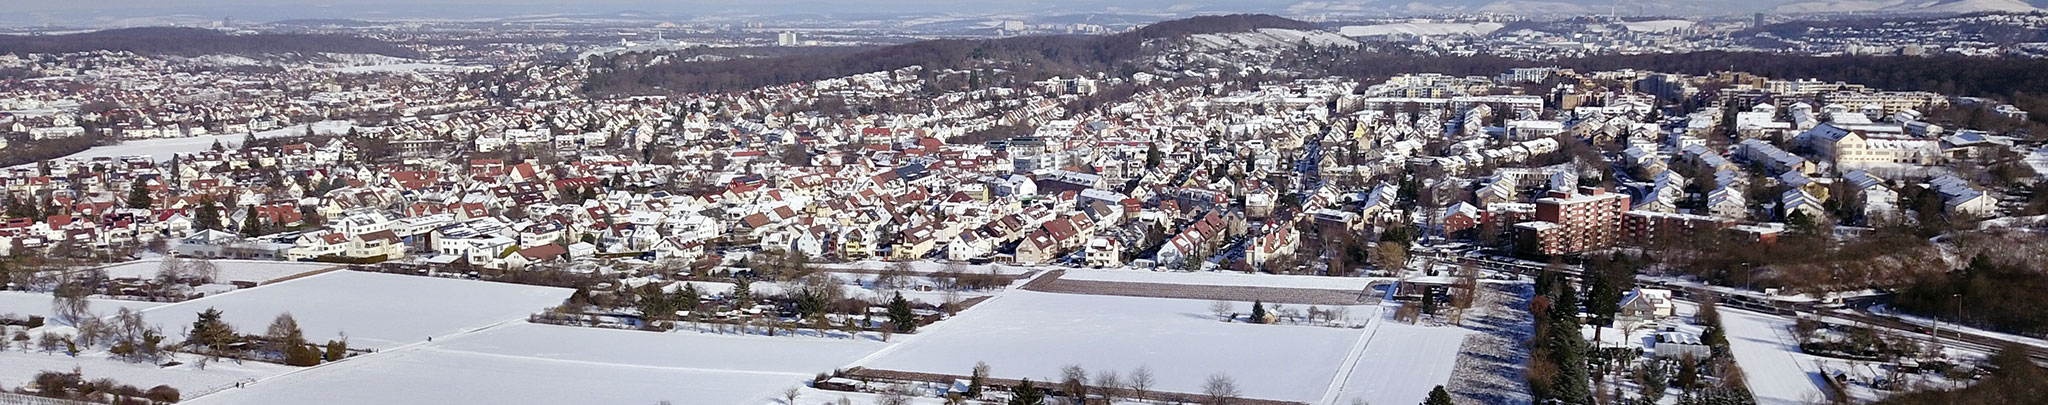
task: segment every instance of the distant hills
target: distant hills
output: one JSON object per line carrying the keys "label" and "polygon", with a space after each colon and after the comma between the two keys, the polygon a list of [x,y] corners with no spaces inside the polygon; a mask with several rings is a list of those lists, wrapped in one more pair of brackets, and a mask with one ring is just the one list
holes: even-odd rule
{"label": "distant hills", "polygon": [[1267,28],[1313,30],[1315,24],[1269,15],[1242,14],[1222,16],[1203,16],[1157,23],[1132,31],[1106,36],[1028,36],[983,40],[930,40],[852,52],[697,63],[658,63],[650,65],[639,63],[654,56],[626,54],[597,70],[585,85],[585,91],[602,94],[741,91],[760,87],[833,78],[917,66],[933,69],[966,69],[982,67],[984,63],[1000,63],[1022,77],[1108,71],[1141,55],[1146,40],[1178,38],[1190,35],[1241,32]]}
{"label": "distant hills", "polygon": [[1533,16],[1587,15],[1592,14],[1647,15],[1679,15],[1688,16],[1744,14],[1758,12],[1782,14],[1885,13],[1910,14],[1938,14],[1992,12],[2022,12],[2037,11],[2048,6],[2048,0],[1727,0],[1711,1],[1689,0],[1449,0],[1424,1],[1404,0],[1312,0],[1295,3],[1284,10],[1291,15],[1336,14],[1362,14],[1407,15],[1441,13],[1486,12]]}
{"label": "distant hills", "polygon": [[208,29],[169,27],[118,29],[59,35],[0,35],[0,53],[61,53],[100,50],[127,51],[140,54],[190,56],[232,54],[332,53],[377,54],[398,57],[413,57],[415,52],[384,42],[362,37],[316,34],[259,34],[237,35]]}

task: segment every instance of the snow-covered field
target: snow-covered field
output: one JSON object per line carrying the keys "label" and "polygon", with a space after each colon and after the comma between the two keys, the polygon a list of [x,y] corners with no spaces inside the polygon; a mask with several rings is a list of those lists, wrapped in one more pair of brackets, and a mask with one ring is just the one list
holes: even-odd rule
{"label": "snow-covered field", "polygon": [[[814,374],[830,371],[886,346],[877,341],[792,337],[773,337],[674,332],[661,333],[527,324],[522,321],[354,359],[224,392],[195,403],[385,403],[621,403],[734,404],[765,403],[786,388],[800,386]],[[824,402],[824,393],[810,397]]]}
{"label": "snow-covered field", "polygon": [[[52,311],[53,294],[45,293],[36,293],[13,291],[0,291],[0,315],[10,314],[29,315],[48,317]],[[90,299],[90,310],[101,315],[108,315],[118,312],[118,308],[128,308],[134,310],[140,310],[163,306],[165,303],[100,299]]]}
{"label": "snow-covered field", "polygon": [[841,367],[887,345],[868,338],[848,339],[722,334],[691,332],[686,325],[678,331],[666,333],[534,324],[521,322],[434,344],[437,350],[638,366],[811,375]]}
{"label": "snow-covered field", "polygon": [[1363,353],[1338,390],[1328,395],[1336,401],[1324,401],[1319,403],[1346,404],[1361,400],[1373,404],[1398,404],[1421,403],[1435,386],[1447,384],[1453,373],[1456,357],[1467,335],[1477,332],[1465,328],[1420,326],[1388,321],[1373,323]]}
{"label": "snow-covered field", "polygon": [[1488,35],[1506,26],[1500,23],[1484,22],[1482,23],[1403,23],[1340,27],[1339,31],[1342,35],[1352,37],[1363,37],[1401,35],[1427,36],[1466,35]]}
{"label": "snow-covered field", "polygon": [[[220,282],[243,281],[260,283],[313,271],[336,267],[335,264],[292,262],[241,260],[210,260],[218,270],[216,279]],[[154,278],[160,269],[161,260],[140,260],[106,267],[104,270],[110,278],[121,278],[128,277],[145,279]]]}
{"label": "snow-covered field", "polygon": [[1252,274],[1232,272],[1195,272],[1122,270],[1069,269],[1062,275],[1060,279],[1125,282],[1137,282],[1194,285],[1246,286],[1317,289],[1356,291],[1366,288],[1369,283],[1376,280],[1392,280],[1351,277],[1295,276],[1287,275]]}
{"label": "snow-covered field", "polygon": [[241,389],[232,389],[186,402],[193,404],[652,404],[664,401],[677,404],[738,404],[761,403],[781,389],[809,380],[807,375],[749,373],[669,367],[636,366],[440,350],[427,345],[376,354],[262,381]]}
{"label": "snow-covered field", "polygon": [[[1061,294],[1013,290],[920,333],[899,339],[897,344],[855,365],[878,369],[966,375],[977,361],[986,361],[997,378],[1056,378],[1062,365],[1076,364],[1090,370],[1113,370],[1125,374],[1141,366],[1149,366],[1156,375],[1159,390],[1198,393],[1209,374],[1222,373],[1233,377],[1247,398],[1312,402],[1321,400],[1365,330],[1314,326],[1262,325],[1219,322],[1209,313],[1207,301]],[[1378,318],[1378,307],[1364,306],[1351,309],[1354,319]],[[1440,359],[1448,366],[1451,357]]]}
{"label": "snow-covered field", "polygon": [[[1727,328],[1730,350],[1745,373],[1748,385],[1760,405],[1788,404],[1803,404],[1826,398],[1823,389],[1825,382],[1814,363],[1815,356],[1801,353],[1790,329],[1792,321],[1780,317],[1723,307],[1720,311],[1723,326]],[[1681,306],[1681,313],[1690,313]]]}
{"label": "snow-covered field", "polygon": [[558,304],[572,292],[567,289],[439,278],[345,271],[337,271],[250,289],[245,289],[155,308],[145,312],[148,319],[174,333],[191,324],[199,312],[211,307],[223,311],[225,319],[243,332],[259,333],[280,313],[291,312],[310,341],[321,342],[346,335],[351,347],[388,348],[511,321],[523,322],[527,315]]}
{"label": "snow-covered field", "polygon": [[26,385],[40,371],[81,371],[87,379],[111,378],[122,384],[134,385],[145,389],[158,385],[170,385],[188,397],[207,391],[232,385],[236,381],[261,378],[281,374],[296,368],[282,365],[257,362],[235,363],[231,361],[210,363],[203,370],[196,367],[197,355],[179,355],[180,366],[162,367],[147,363],[131,363],[109,359],[104,351],[83,354],[75,358],[60,353],[45,353],[35,349],[28,352],[15,349],[0,352],[0,387],[11,389]]}
{"label": "snow-covered field", "polygon": [[[147,156],[154,160],[168,160],[173,154],[190,153],[208,150],[216,140],[224,145],[232,145],[241,143],[248,135],[237,133],[175,138],[132,140],[118,145],[93,147],[79,153],[66,156],[62,158],[88,159],[98,157]],[[319,133],[344,133],[352,126],[351,122],[336,120],[313,123],[314,130]],[[306,125],[295,125],[279,129],[259,132],[255,134],[258,138],[297,135],[303,135]],[[29,167],[33,164],[23,164],[15,167]]]}

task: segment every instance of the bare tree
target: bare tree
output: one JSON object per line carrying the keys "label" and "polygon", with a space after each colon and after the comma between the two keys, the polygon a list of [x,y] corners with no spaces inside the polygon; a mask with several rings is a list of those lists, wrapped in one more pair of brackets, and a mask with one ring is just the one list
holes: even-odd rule
{"label": "bare tree", "polygon": [[1217,373],[1209,376],[1205,382],[1203,391],[1206,396],[1205,405],[1226,405],[1235,402],[1241,394],[1239,388],[1231,377],[1222,373]]}
{"label": "bare tree", "polygon": [[220,270],[212,260],[204,258],[193,258],[185,266],[185,274],[198,279],[204,283],[212,283],[216,281]]}
{"label": "bare tree", "polygon": [[1220,300],[1211,302],[1209,308],[1212,314],[1222,320],[1229,320],[1225,317],[1229,315],[1234,308],[1234,304],[1228,301]]}
{"label": "bare tree", "polygon": [[1061,372],[1062,379],[1061,388],[1076,403],[1084,402],[1087,396],[1089,378],[1084,368],[1077,364],[1070,364],[1062,367]]}
{"label": "bare tree", "polygon": [[1147,400],[1149,392],[1156,383],[1152,372],[1148,366],[1142,365],[1130,373],[1126,383],[1126,388],[1128,388],[1130,398],[1134,399],[1141,402]]}
{"label": "bare tree", "polygon": [[797,387],[787,387],[782,393],[785,405],[795,405],[795,402],[801,394],[801,390]]}
{"label": "bare tree", "polygon": [[82,319],[94,318],[90,311],[90,302],[86,297],[91,293],[87,287],[76,283],[66,282],[57,287],[53,295],[52,308],[57,321],[65,325],[77,326]]}
{"label": "bare tree", "polygon": [[1455,280],[1451,287],[1451,303],[1454,309],[1451,323],[1460,324],[1464,315],[1474,304],[1477,300],[1479,292],[1479,270],[1475,263],[1469,261],[1460,264],[1455,274]]}
{"label": "bare tree", "polygon": [[166,255],[159,263],[157,279],[167,283],[174,283],[184,278],[187,267],[183,258],[174,255]]}
{"label": "bare tree", "polygon": [[1094,386],[1098,396],[1103,403],[1113,403],[1117,399],[1124,384],[1116,370],[1102,370],[1097,372],[1094,377]]}

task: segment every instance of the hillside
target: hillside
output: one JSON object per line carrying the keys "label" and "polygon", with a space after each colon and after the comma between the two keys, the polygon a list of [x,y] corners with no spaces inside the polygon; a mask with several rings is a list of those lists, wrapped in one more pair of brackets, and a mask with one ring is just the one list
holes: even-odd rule
{"label": "hillside", "polygon": [[1004,64],[1023,77],[1090,71],[1107,71],[1140,55],[1147,40],[1177,38],[1206,34],[1248,32],[1264,29],[1315,30],[1313,24],[1269,15],[1233,15],[1200,17],[1162,22],[1129,32],[1105,36],[1031,36],[984,40],[932,40],[860,51],[775,58],[743,59],[703,63],[648,63],[658,56],[633,53],[601,61],[584,89],[595,94],[635,94],[669,92],[707,92],[732,91],[896,69],[915,65],[935,69],[963,69],[986,63]]}
{"label": "hillside", "polygon": [[142,54],[187,56],[235,54],[320,53],[373,54],[402,57],[415,57],[413,52],[382,41],[352,36],[307,34],[267,34],[233,35],[209,29],[169,27],[147,27],[58,35],[0,35],[0,53],[61,53],[99,50],[126,51]]}

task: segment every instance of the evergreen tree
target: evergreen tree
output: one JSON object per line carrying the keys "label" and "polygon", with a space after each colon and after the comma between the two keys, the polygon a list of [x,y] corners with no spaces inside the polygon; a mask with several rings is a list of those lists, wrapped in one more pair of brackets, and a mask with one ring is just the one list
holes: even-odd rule
{"label": "evergreen tree", "polygon": [[254,237],[262,234],[262,227],[261,221],[254,206],[245,206],[246,213],[242,222],[240,230],[241,234],[246,237]]}
{"label": "evergreen tree", "polygon": [[198,313],[198,318],[192,325],[188,333],[187,344],[195,345],[208,348],[217,351],[224,350],[238,340],[239,338],[232,326],[222,320],[222,311],[212,308]]}
{"label": "evergreen tree", "polygon": [[1265,323],[1267,315],[1268,314],[1261,301],[1255,300],[1251,317],[1253,323]]}
{"label": "evergreen tree", "polygon": [[1045,405],[1045,399],[1044,393],[1037,389],[1027,377],[1021,381],[1013,390],[1012,398],[1006,403],[1009,405]]}
{"label": "evergreen tree", "polygon": [[1452,405],[1452,398],[1442,385],[1438,385],[1429,393],[1422,405]]}
{"label": "evergreen tree", "polygon": [[343,341],[330,340],[326,345],[325,353],[323,359],[329,362],[341,360],[346,357],[347,349],[347,344]]}
{"label": "evergreen tree", "polygon": [[701,294],[692,283],[686,283],[677,295],[678,307],[683,310],[694,311],[701,303]]}
{"label": "evergreen tree", "polygon": [[896,330],[901,333],[913,333],[918,325],[916,318],[909,301],[905,299],[900,291],[895,294],[890,303],[887,310],[890,322],[895,326]]}
{"label": "evergreen tree", "polygon": [[1593,325],[1605,327],[1612,326],[1615,317],[1619,310],[1619,302],[1625,285],[1613,280],[1615,269],[1596,269],[1590,265],[1586,270],[1588,278],[1587,295],[1585,307]]}
{"label": "evergreen tree", "polygon": [[145,181],[139,179],[132,182],[131,188],[127,200],[127,207],[132,208],[145,209],[150,208],[153,202]]}
{"label": "evergreen tree", "polygon": [[1161,165],[1162,155],[1156,144],[1147,144],[1148,148],[1145,157],[1145,167],[1149,169],[1157,168]]}
{"label": "evergreen tree", "polygon": [[751,305],[751,295],[749,281],[743,278],[736,278],[734,281],[734,286],[730,294],[735,310],[742,310]]}
{"label": "evergreen tree", "polygon": [[222,229],[221,214],[218,207],[210,198],[205,200],[201,206],[197,209],[197,213],[194,222],[194,227],[201,230],[218,230]]}

